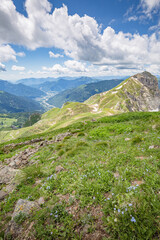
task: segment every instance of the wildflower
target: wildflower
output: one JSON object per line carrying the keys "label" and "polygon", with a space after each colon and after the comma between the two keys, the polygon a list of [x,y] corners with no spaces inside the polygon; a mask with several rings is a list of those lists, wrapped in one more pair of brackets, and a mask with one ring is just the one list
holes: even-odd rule
{"label": "wildflower", "polygon": [[51,232],[51,236],[53,233],[54,232]]}
{"label": "wildflower", "polygon": [[53,214],[54,213],[50,213],[51,217]]}
{"label": "wildflower", "polygon": [[127,211],[127,208],[125,208],[125,211]]}
{"label": "wildflower", "polygon": [[116,208],[113,209],[116,210]]}
{"label": "wildflower", "polygon": [[124,214],[124,211],[122,211],[122,214]]}
{"label": "wildflower", "polygon": [[129,206],[132,206],[132,204],[129,204]]}
{"label": "wildflower", "polygon": [[131,219],[131,222],[136,222],[136,220],[133,216]]}
{"label": "wildflower", "polygon": [[122,210],[118,209],[118,213],[122,212],[120,211]]}
{"label": "wildflower", "polygon": [[110,200],[110,198],[107,198],[107,200]]}
{"label": "wildflower", "polygon": [[117,218],[116,219],[115,217],[114,222],[117,222]]}
{"label": "wildflower", "polygon": [[55,218],[58,218],[58,215],[55,215]]}
{"label": "wildflower", "polygon": [[95,199],[95,197],[92,198]]}

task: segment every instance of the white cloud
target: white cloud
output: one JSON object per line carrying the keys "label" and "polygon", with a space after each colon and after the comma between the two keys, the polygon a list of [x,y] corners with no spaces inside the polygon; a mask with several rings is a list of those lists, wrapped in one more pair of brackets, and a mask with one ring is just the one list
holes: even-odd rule
{"label": "white cloud", "polygon": [[[113,28],[107,27],[102,33],[101,28],[96,21],[95,19],[86,15],[81,17],[77,14],[69,15],[66,5],[58,9],[51,10],[52,8],[51,4],[46,0],[26,0],[25,5],[27,13],[27,17],[17,12],[12,0],[1,0],[0,15],[0,44],[2,44],[9,47],[9,43],[21,45],[33,50],[39,47],[55,47],[63,50],[66,55],[74,59],[72,62],[65,62],[63,66],[57,64],[47,70],[54,72],[64,73],[68,74],[68,71],[86,72],[86,67],[83,62],[76,63],[80,61],[85,61],[99,65],[111,65],[116,68],[120,67],[122,71],[123,66],[127,68],[131,67],[133,68],[138,66],[142,68],[146,65],[151,65],[160,64],[160,36],[153,34],[151,36],[135,34],[128,34],[121,32],[116,33]],[[144,9],[152,10],[159,6],[160,0],[140,0]],[[13,52],[9,58],[16,60],[17,53]],[[129,20],[135,20],[136,16],[135,17]],[[1,56],[0,61],[4,61]],[[58,56],[53,53],[52,56]]]}
{"label": "white cloud", "polygon": [[138,19],[138,17],[136,16],[132,16],[128,18],[129,23],[131,21],[137,21]]}
{"label": "white cloud", "polygon": [[12,49],[14,48],[12,48],[8,45],[0,45],[0,62],[6,62],[10,60],[16,61],[16,52]]}
{"label": "white cloud", "polygon": [[23,52],[19,52],[15,54],[20,57],[25,57],[25,53]]}
{"label": "white cloud", "polygon": [[0,73],[2,71],[6,71],[6,68],[4,64],[0,63]]}
{"label": "white cloud", "polygon": [[67,60],[69,61],[65,61],[64,64],[67,68],[76,72],[85,72],[86,70],[86,64],[84,63],[73,60]]}
{"label": "white cloud", "polygon": [[156,8],[160,7],[160,0],[141,0],[141,4],[142,6],[145,10],[145,11],[149,13]]}
{"label": "white cloud", "polygon": [[13,65],[11,69],[14,71],[24,71],[25,69],[25,67],[21,66],[19,66]]}
{"label": "white cloud", "polygon": [[65,57],[63,55],[59,54],[55,54],[51,51],[49,51],[49,54],[50,58],[56,58]]}

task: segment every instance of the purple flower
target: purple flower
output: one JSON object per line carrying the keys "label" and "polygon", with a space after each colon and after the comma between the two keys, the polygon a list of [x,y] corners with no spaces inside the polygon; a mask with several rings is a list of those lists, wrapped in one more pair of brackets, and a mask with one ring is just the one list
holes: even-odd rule
{"label": "purple flower", "polygon": [[136,222],[136,220],[133,216],[131,219],[131,222]]}

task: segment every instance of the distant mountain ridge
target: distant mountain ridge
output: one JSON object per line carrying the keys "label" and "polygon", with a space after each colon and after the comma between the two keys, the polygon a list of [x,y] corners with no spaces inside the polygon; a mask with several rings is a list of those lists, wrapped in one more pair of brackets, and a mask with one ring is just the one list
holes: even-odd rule
{"label": "distant mountain ridge", "polygon": [[38,103],[30,99],[29,99],[22,97],[16,96],[12,94],[2,91],[0,91],[0,113],[11,113],[26,112],[41,111],[43,110],[42,106]]}
{"label": "distant mountain ridge", "polygon": [[0,80],[0,91],[4,91],[14,95],[19,96],[31,98],[36,98],[42,96],[46,95],[45,94],[45,93],[38,89],[33,88],[22,84],[21,83],[19,84],[14,84],[4,80]]}
{"label": "distant mountain ridge", "polygon": [[93,95],[106,91],[107,91],[113,88],[122,82],[122,80],[102,80],[104,81],[99,81],[94,83],[90,83],[83,85],[78,86],[78,87],[63,91],[53,97],[48,100],[48,103],[56,107],[62,107],[62,105],[66,102],[83,102]]}

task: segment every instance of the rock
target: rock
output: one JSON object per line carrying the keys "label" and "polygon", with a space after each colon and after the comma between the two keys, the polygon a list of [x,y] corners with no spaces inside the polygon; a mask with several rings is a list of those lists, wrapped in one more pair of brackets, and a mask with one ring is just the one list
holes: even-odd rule
{"label": "rock", "polygon": [[20,214],[20,212],[26,215],[28,215],[34,210],[39,208],[38,203],[31,201],[20,199],[19,199],[15,207],[14,211],[12,215],[12,220],[14,220],[14,218]]}
{"label": "rock", "polygon": [[65,132],[67,133],[58,134],[56,137],[55,143],[56,142],[62,141],[65,137],[70,136],[71,136],[71,133],[69,132]]}
{"label": "rock", "polygon": [[9,184],[14,178],[19,171],[19,170],[14,169],[8,166],[5,166],[1,168],[0,171],[0,184]]}
{"label": "rock", "polygon": [[29,201],[27,200],[19,199],[15,207],[14,212],[13,212],[11,221],[9,223],[5,232],[4,240],[13,239],[26,239],[24,235],[23,237],[21,236],[25,234],[24,233],[23,225],[15,222],[15,217],[19,216],[20,213],[24,214],[27,217],[30,213],[31,215],[32,211],[40,209],[38,203]]}
{"label": "rock", "polygon": [[9,193],[2,191],[4,190],[0,190],[0,201],[4,199],[8,194]]}
{"label": "rock", "polygon": [[40,197],[37,202],[38,202],[39,205],[41,205],[45,203],[45,201],[43,197]]}
{"label": "rock", "polygon": [[63,171],[65,169],[60,165],[58,166],[56,166],[55,170],[57,173]]}

